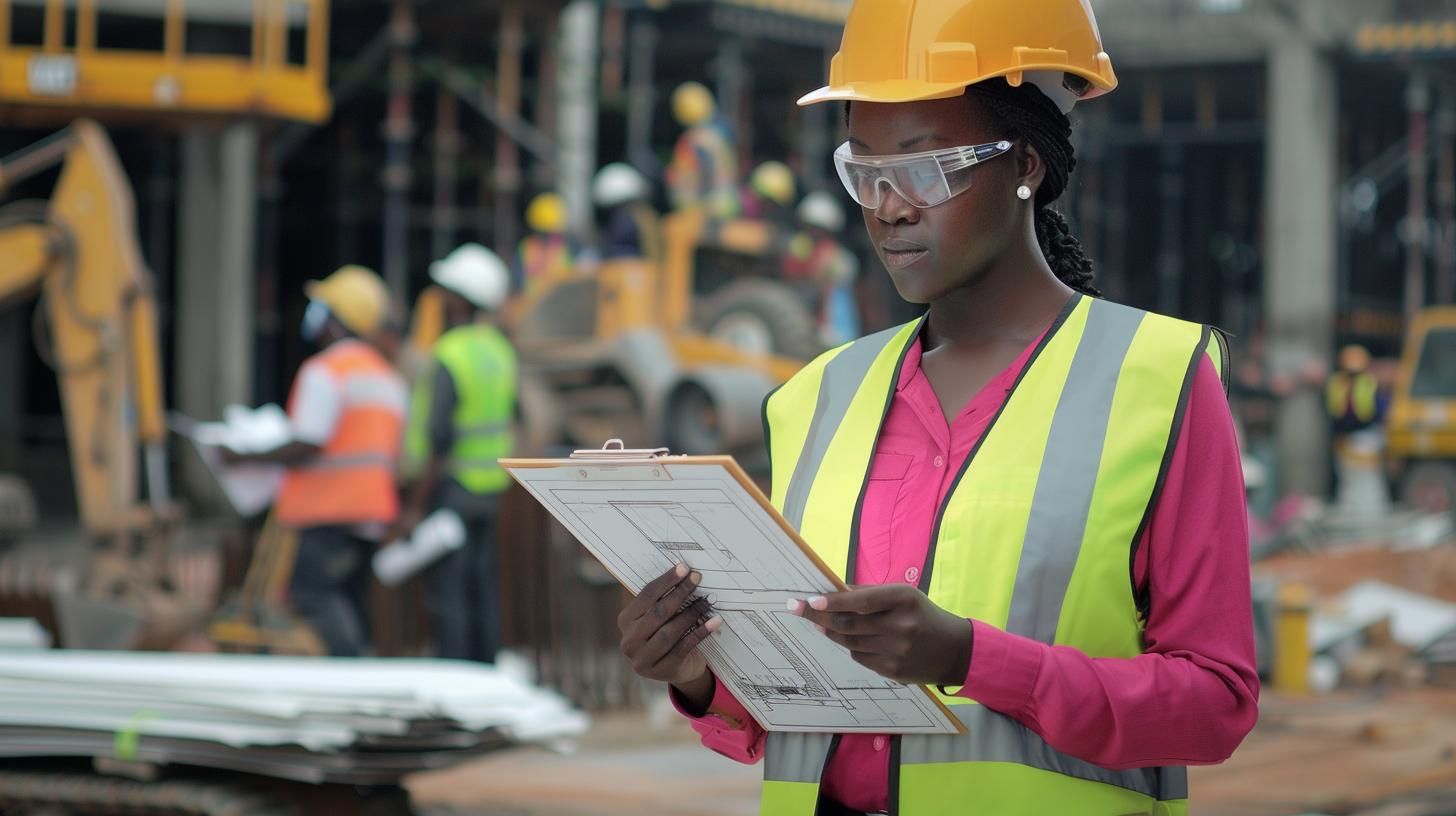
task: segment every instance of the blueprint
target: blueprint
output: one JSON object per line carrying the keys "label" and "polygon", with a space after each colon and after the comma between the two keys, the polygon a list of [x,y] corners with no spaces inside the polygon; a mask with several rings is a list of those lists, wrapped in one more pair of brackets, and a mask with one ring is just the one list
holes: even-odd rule
{"label": "blueprint", "polygon": [[787,611],[787,601],[835,591],[835,584],[722,463],[673,463],[669,460],[637,463],[564,462],[544,467],[521,467],[505,463],[517,480],[561,522],[620,581],[634,593],[677,563],[685,563],[703,576],[697,591],[723,619],[723,628],[700,646],[715,674],[764,728],[775,731],[956,734],[956,723],[924,688],[894,682],[854,662],[847,649],[829,640],[809,622]]}

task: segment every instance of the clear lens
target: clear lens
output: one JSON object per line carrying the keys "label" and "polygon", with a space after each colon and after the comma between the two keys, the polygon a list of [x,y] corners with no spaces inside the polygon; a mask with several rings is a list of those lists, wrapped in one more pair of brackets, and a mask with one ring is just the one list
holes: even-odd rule
{"label": "clear lens", "polygon": [[841,180],[849,194],[863,208],[877,210],[883,199],[882,186],[887,185],[916,208],[929,208],[941,204],[971,187],[972,166],[980,162],[1008,152],[1011,146],[1008,141],[1002,142],[899,156],[880,156],[858,157],[852,155],[848,143],[841,145],[834,154],[835,165]]}

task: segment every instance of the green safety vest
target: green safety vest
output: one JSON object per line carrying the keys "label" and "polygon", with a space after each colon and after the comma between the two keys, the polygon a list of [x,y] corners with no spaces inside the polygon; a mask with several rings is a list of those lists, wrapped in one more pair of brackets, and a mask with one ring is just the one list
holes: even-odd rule
{"label": "green safety vest", "polygon": [[[1047,643],[1072,646],[1094,657],[1130,658],[1142,653],[1143,629],[1129,574],[1130,553],[1150,517],[1198,362],[1208,354],[1223,375],[1223,337],[1205,327],[1077,295],[1051,328],[958,477],[939,514],[920,588],[941,608]],[[939,692],[939,697],[968,729],[964,736],[896,736],[891,748],[891,812],[903,816],[980,813],[998,816],[1184,814],[1187,809],[1186,769],[1179,767],[1109,770],[1061,753],[1016,721],[967,699]],[[764,406],[773,475],[773,503],[825,562],[852,583],[864,489],[881,422],[889,408],[905,353],[921,329],[918,321],[861,339],[821,356],[769,397]],[[809,816],[815,812],[820,779],[836,738],[831,734],[769,733],[761,811],[776,816]]]}
{"label": "green safety vest", "polygon": [[1353,374],[1341,371],[1336,373],[1328,382],[1326,390],[1327,406],[1331,417],[1336,420],[1343,419],[1349,411],[1357,421],[1367,423],[1376,419],[1378,408],[1377,400],[1379,385],[1374,376],[1364,372]]}
{"label": "green safety vest", "polygon": [[436,341],[430,363],[415,384],[411,402],[410,421],[406,441],[406,459],[416,468],[430,457],[428,428],[436,371],[433,365],[443,365],[453,380],[456,397],[453,419],[455,434],[449,461],[449,475],[469,492],[479,495],[503,492],[510,484],[510,477],[497,460],[511,454],[513,442],[512,425],[515,410],[517,387],[517,362],[514,349],[496,328],[482,324],[472,324],[448,330]]}

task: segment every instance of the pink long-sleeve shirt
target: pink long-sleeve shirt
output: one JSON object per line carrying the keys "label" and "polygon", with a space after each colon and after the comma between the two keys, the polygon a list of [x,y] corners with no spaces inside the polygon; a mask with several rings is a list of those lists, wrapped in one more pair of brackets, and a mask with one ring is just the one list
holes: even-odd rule
{"label": "pink long-sleeve shirt", "polygon": [[[1071,647],[1049,645],[972,620],[973,654],[964,685],[957,693],[1014,718],[1062,752],[1110,768],[1217,763],[1227,758],[1256,721],[1258,689],[1250,596],[1247,520],[1241,465],[1230,411],[1214,364],[1205,358],[1199,366],[1163,490],[1133,560],[1133,580],[1149,599],[1144,654],[1128,659],[1092,658]],[[929,548],[936,509],[945,501],[959,469],[1006,398],[1036,343],[975,395],[950,424],[920,365],[922,350],[918,339],[908,353],[876,448],[863,507],[856,583],[918,582]],[[888,810],[889,737],[845,734],[824,772],[822,793],[851,809],[872,812]],[[706,715],[692,720],[705,746],[738,761],[750,764],[761,759],[766,733],[720,683]]]}

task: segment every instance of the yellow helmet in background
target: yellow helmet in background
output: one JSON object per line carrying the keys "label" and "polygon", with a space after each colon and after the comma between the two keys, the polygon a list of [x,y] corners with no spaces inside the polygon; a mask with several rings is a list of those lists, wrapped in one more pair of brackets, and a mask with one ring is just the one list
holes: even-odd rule
{"label": "yellow helmet in background", "polygon": [[526,211],[526,221],[530,229],[539,233],[558,234],[565,232],[568,222],[565,201],[556,193],[542,193],[531,200]]}
{"label": "yellow helmet in background", "polygon": [[783,163],[776,161],[768,161],[757,166],[750,175],[750,186],[759,195],[786,207],[791,206],[796,198],[796,182],[792,171]]}
{"label": "yellow helmet in background", "polygon": [[1340,351],[1338,357],[1339,368],[1348,373],[1361,373],[1367,371],[1371,363],[1371,354],[1365,347],[1355,344],[1344,346]]}
{"label": "yellow helmet in background", "polygon": [[350,331],[363,338],[372,338],[383,325],[390,309],[390,294],[382,279],[373,270],[357,265],[345,265],[321,281],[310,281],[304,287],[308,297],[324,304],[334,318]]}
{"label": "yellow helmet in background", "polygon": [[672,94],[671,103],[674,117],[679,124],[685,127],[692,127],[710,119],[716,111],[716,104],[712,94],[703,84],[696,82],[685,82],[677,87]]}
{"label": "yellow helmet in background", "polygon": [[1105,93],[1118,85],[1109,55],[1104,52],[1097,24],[1088,0],[855,0],[844,27],[841,47],[831,61],[829,84],[799,99],[800,106],[831,100],[892,103],[956,97],[968,86],[997,76],[1014,86],[1031,81],[1067,112],[1076,101]]}

